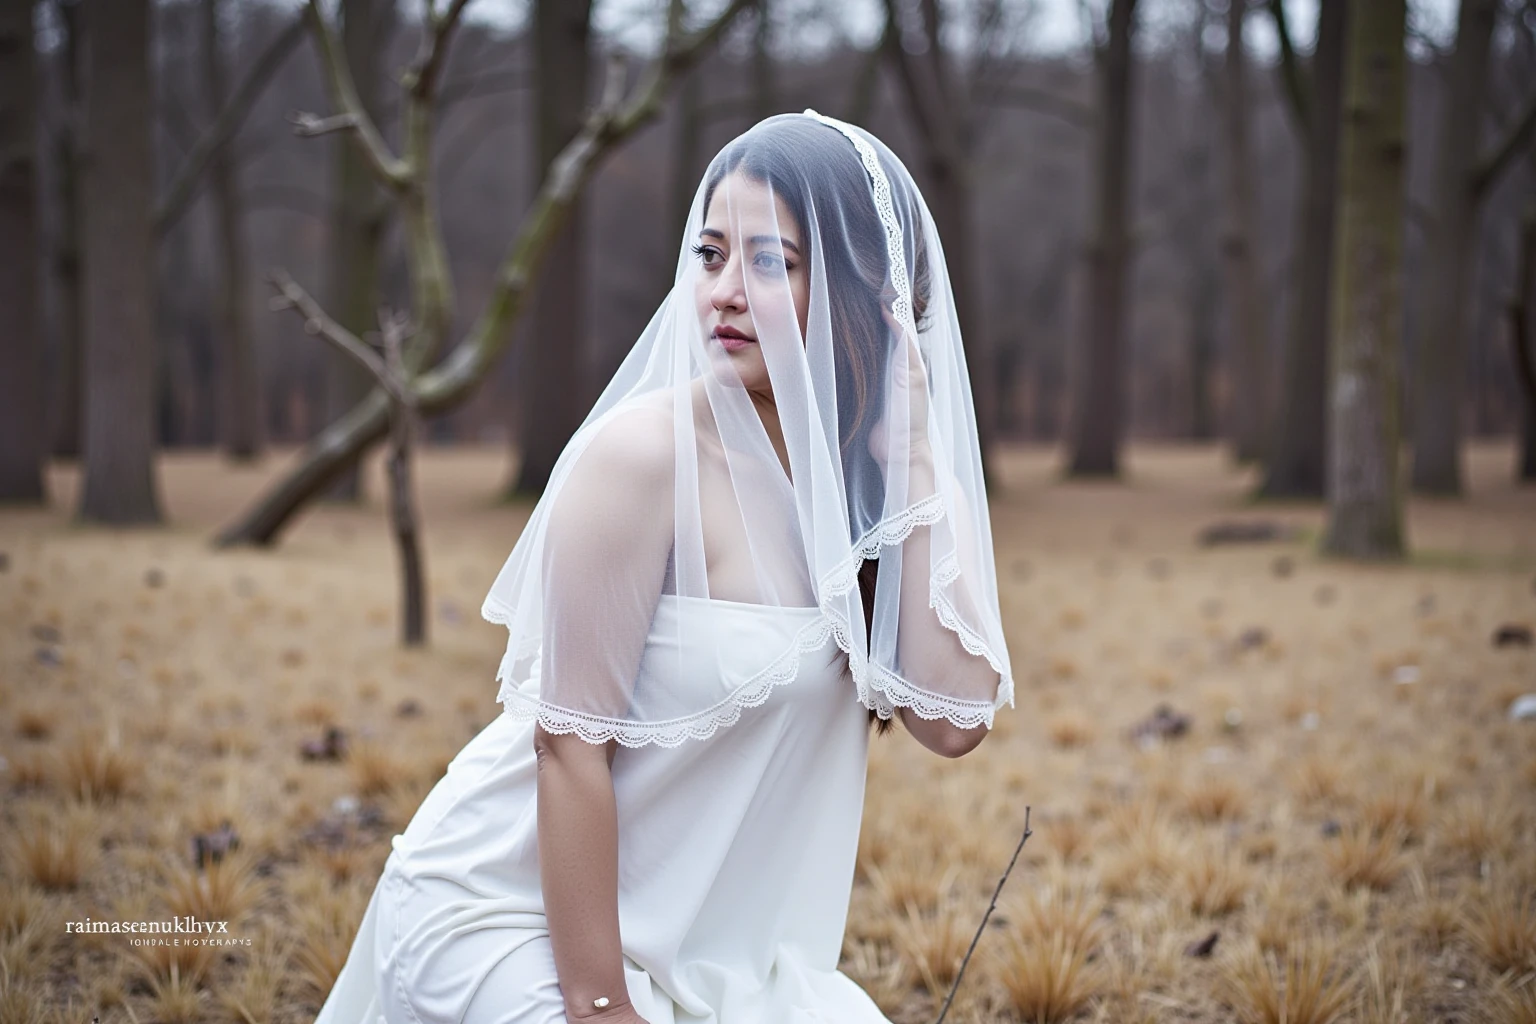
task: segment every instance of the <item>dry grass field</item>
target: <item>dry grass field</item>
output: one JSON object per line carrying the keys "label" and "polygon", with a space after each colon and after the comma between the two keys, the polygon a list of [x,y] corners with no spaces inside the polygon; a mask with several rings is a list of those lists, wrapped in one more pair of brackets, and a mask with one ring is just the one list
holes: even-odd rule
{"label": "dry grass field", "polygon": [[[1536,690],[1536,648],[1492,642],[1503,625],[1536,626],[1536,491],[1511,486],[1507,445],[1474,449],[1470,500],[1413,503],[1408,523],[1415,557],[1394,568],[1331,563],[1315,554],[1320,508],[1248,504],[1250,474],[1230,468],[1216,449],[1137,446],[1122,485],[1062,483],[1052,451],[1008,449],[992,497],[1000,586],[1018,687],[1017,704],[976,752],[953,762],[930,755],[902,732],[875,740],[844,966],[899,1024],[932,1021],[1032,807],[1033,832],[967,972],[948,1021],[1536,1022],[1536,721],[1508,720],[1514,698]],[[509,470],[497,450],[432,451],[420,466],[431,590],[431,649],[406,653],[397,647],[395,559],[380,506],[315,509],[274,552],[213,552],[206,540],[279,468],[229,469],[211,455],[166,457],[161,475],[170,528],[122,533],[72,525],[76,474],[54,470],[51,512],[0,511],[0,1022],[309,1021],[340,965],[389,845],[454,752],[498,712],[493,679],[505,632],[478,619],[479,603],[529,511],[493,501]],[[133,947],[125,935],[66,935],[66,921],[162,919],[174,913],[228,921],[238,947]],[[1289,540],[1204,547],[1195,538],[1208,524],[1265,518],[1297,530]],[[192,843],[227,844],[226,821],[239,846],[200,871]],[[345,732],[343,757],[305,760],[333,725]],[[1132,732],[1165,704],[1181,735]]]}

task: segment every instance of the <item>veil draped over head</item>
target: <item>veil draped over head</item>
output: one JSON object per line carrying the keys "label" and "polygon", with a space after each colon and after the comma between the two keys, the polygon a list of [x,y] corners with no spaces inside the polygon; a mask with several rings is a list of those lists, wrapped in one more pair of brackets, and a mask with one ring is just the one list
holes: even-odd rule
{"label": "veil draped over head", "polygon": [[[853,684],[848,695],[887,720],[899,706],[964,727],[992,726],[995,708],[1013,702],[1013,680],[1000,619],[996,576],[974,415],[954,301],[934,222],[908,171],[885,145],[861,128],[808,111],[766,118],[727,145],[712,161],[692,203],[672,289],[554,466],[549,484],[483,604],[482,615],[510,630],[498,698],[512,714],[595,743],[675,745],[711,734],[795,679],[801,657],[833,640],[846,655]],[[764,664],[747,664],[709,624],[712,602],[770,614],[793,608],[793,639]]]}

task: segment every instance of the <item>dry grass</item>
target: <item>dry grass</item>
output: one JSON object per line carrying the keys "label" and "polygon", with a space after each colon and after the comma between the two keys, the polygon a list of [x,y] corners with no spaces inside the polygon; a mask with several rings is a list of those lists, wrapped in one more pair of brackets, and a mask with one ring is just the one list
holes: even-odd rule
{"label": "dry grass", "polygon": [[1429,807],[1422,786],[1400,784],[1370,793],[1362,800],[1360,811],[1360,820],[1377,835],[1393,832],[1398,832],[1410,839],[1422,837]]}
{"label": "dry grass", "polygon": [[1010,923],[995,959],[1012,1010],[1030,1024],[1057,1024],[1079,1013],[1104,984],[1100,972],[1089,962],[1103,938],[1102,903],[1088,891],[1079,888],[1055,887],[1010,902]]}
{"label": "dry grass", "polygon": [[365,800],[383,796],[405,785],[408,781],[408,775],[401,763],[386,744],[375,740],[368,740],[353,744],[346,755],[356,793]]}
{"label": "dry grass", "polygon": [[1474,795],[1469,799],[1454,803],[1445,815],[1440,831],[1441,841],[1447,849],[1476,863],[1480,864],[1508,853],[1517,833],[1518,817],[1513,805],[1502,799],[1489,799],[1481,795]]}
{"label": "dry grass", "polygon": [[232,929],[245,919],[263,897],[265,886],[255,870],[254,857],[247,851],[238,849],[218,860],[196,865],[181,863],[166,865],[162,874],[161,898],[174,915],[188,915],[203,921],[229,921]]}
{"label": "dry grass", "polygon": [[78,733],[68,741],[59,755],[58,784],[70,795],[85,801],[112,801],[124,796],[140,776],[138,765],[123,748],[117,731]]}
{"label": "dry grass", "polygon": [[1243,789],[1229,778],[1214,775],[1201,778],[1185,792],[1183,804],[1185,812],[1198,821],[1210,823],[1234,820],[1242,816],[1246,807],[1247,799]]}
{"label": "dry grass", "polygon": [[1068,711],[1056,715],[1051,721],[1048,727],[1048,734],[1052,743],[1061,749],[1071,749],[1086,746],[1094,740],[1097,731],[1092,718],[1082,712]]}
{"label": "dry grass", "polygon": [[1195,914],[1203,916],[1217,916],[1231,913],[1243,905],[1253,884],[1253,873],[1236,851],[1229,849],[1218,849],[1203,843],[1185,859],[1179,872],[1189,909]]}
{"label": "dry grass", "polygon": [[1401,828],[1394,828],[1384,833],[1357,826],[1342,831],[1324,850],[1328,865],[1334,877],[1347,889],[1367,888],[1382,891],[1390,889],[1407,869],[1408,861],[1400,850],[1406,837]]}
{"label": "dry grass", "polygon": [[263,931],[254,940],[250,955],[237,974],[234,982],[217,993],[220,1004],[232,1020],[244,1024],[266,1024],[277,1016],[292,950],[292,941],[279,936],[274,931]]}
{"label": "dry grass", "polygon": [[[1497,624],[1536,617],[1536,494],[1507,485],[1508,451],[1476,454],[1467,502],[1413,504],[1409,537],[1431,557],[1388,570],[1320,560],[1305,543],[1201,549],[1192,540],[1204,525],[1236,513],[1252,481],[1212,450],[1131,446],[1128,486],[1062,484],[1045,453],[1004,447],[991,507],[1003,609],[1020,686],[1018,707],[973,756],[935,759],[901,731],[873,742],[843,966],[895,1023],[931,1020],[1014,843],[1023,803],[1034,805],[1036,830],[947,1018],[954,1024],[1063,1019],[1108,1024],[1262,1021],[1266,1001],[1321,1020],[1339,990],[1361,1024],[1536,1022],[1529,963],[1531,905],[1508,895],[1536,891],[1536,770],[1527,727],[1502,720],[1510,698],[1531,688],[1536,652],[1489,647]],[[236,1024],[305,1024],[342,965],[393,832],[404,829],[446,761],[489,716],[504,633],[477,621],[435,622],[431,649],[403,653],[394,646],[395,553],[378,507],[318,507],[274,551],[211,553],[205,542],[277,468],[227,470],[216,457],[176,454],[163,460],[173,530],[127,534],[70,526],[74,470],[56,467],[50,481],[58,507],[44,514],[0,510],[0,545],[13,566],[1,579],[0,679],[0,970],[12,973],[0,1019],[53,1024],[70,1003],[109,1024],[192,1018]],[[485,481],[505,476],[504,452],[428,450],[419,463],[434,601],[475,608],[527,508],[486,501]],[[87,914],[164,917],[171,902],[259,940],[226,956],[131,950],[111,936],[63,937],[60,922]],[[250,860],[200,874],[189,868],[189,840],[230,819]],[[1124,737],[1163,701],[1192,720],[1187,734],[1145,747]],[[335,724],[351,747],[341,763],[303,762],[299,747]],[[315,842],[343,796],[383,818]],[[1251,512],[1318,531],[1318,508],[1279,506]],[[57,664],[37,659],[37,624],[58,629]],[[1314,936],[1332,933],[1332,958],[1319,981]],[[1184,951],[1214,931],[1220,934],[1211,960]],[[1236,639],[1252,627],[1269,638],[1243,652]],[[1396,669],[1412,661],[1418,681],[1399,684]],[[422,713],[395,713],[409,696]]]}
{"label": "dry grass", "polygon": [[9,839],[8,858],[16,874],[47,890],[69,890],[78,887],[98,862],[93,818],[78,808],[70,808],[56,815],[36,814],[18,824]]}
{"label": "dry grass", "polygon": [[366,906],[369,893],[356,884],[334,886],[326,876],[312,874],[299,875],[290,894],[294,901],[293,924],[297,934],[293,958],[298,981],[312,993],[318,995],[328,993],[345,963]]}
{"label": "dry grass", "polygon": [[1502,881],[1486,888],[1462,913],[1463,928],[1480,956],[1497,972],[1536,972],[1536,892]]}
{"label": "dry grass", "polygon": [[875,1002],[882,1012],[888,1015],[896,1012],[906,1000],[911,986],[910,972],[907,960],[879,942],[858,942],[850,944],[839,968],[857,983]]}
{"label": "dry grass", "polygon": [[906,846],[892,855],[882,866],[869,868],[870,882],[887,906],[894,908],[914,907],[921,913],[935,913],[942,902],[952,894],[959,874],[959,866],[953,863],[937,866]]}
{"label": "dry grass", "polygon": [[1336,948],[1314,939],[1291,944],[1282,954],[1265,953],[1253,945],[1245,946],[1225,964],[1222,974],[1227,999],[1238,1020],[1246,1024],[1332,1024],[1344,1020],[1355,1004],[1354,983],[1341,972]]}
{"label": "dry grass", "polygon": [[894,943],[903,960],[917,975],[925,989],[934,997],[942,999],[953,983],[978,922],[968,912],[971,904],[947,899],[931,913],[925,914],[909,903],[902,908],[893,930]]}

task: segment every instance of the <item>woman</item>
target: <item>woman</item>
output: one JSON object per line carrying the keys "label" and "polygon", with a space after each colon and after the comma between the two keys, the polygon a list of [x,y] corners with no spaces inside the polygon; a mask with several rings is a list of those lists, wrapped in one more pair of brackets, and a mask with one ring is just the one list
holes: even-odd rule
{"label": "woman", "polygon": [[712,162],[694,200],[674,287],[566,449],[481,611],[510,630],[498,698],[507,710],[461,751],[394,845],[347,962],[316,1023],[469,1024],[583,1021],[659,1024],[879,1024],[887,1018],[837,967],[854,871],[870,722],[885,730],[894,714],[926,748],[953,758],[979,744],[1014,689],[1001,627],[972,406],[948,279],[933,222],[905,167],[864,130],[810,112],[769,117],[729,144]]}

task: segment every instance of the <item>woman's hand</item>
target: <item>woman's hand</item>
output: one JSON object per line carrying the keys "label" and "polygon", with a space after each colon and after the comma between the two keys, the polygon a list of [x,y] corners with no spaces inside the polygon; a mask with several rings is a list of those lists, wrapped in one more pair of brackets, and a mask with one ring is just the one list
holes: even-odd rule
{"label": "woman's hand", "polygon": [[883,467],[890,466],[890,430],[893,411],[903,409],[908,412],[906,445],[909,460],[918,463],[930,462],[932,454],[928,439],[929,396],[927,371],[915,339],[909,335],[906,340],[905,367],[891,366],[892,386],[882,418],[870,432],[869,441],[870,454]]}
{"label": "woman's hand", "polygon": [[586,1012],[579,1014],[568,1011],[567,1015],[569,1020],[583,1022],[583,1024],[649,1024],[637,1012],[626,997],[621,1002],[613,1003],[601,1009],[588,1008]]}

